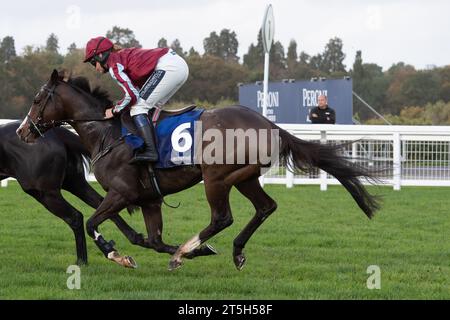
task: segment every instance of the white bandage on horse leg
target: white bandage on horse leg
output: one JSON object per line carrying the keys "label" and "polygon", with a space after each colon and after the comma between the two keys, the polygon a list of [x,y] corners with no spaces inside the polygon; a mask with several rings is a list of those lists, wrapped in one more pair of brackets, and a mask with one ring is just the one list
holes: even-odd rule
{"label": "white bandage on horse leg", "polygon": [[199,237],[199,234],[198,234],[195,236],[183,245],[182,250],[183,253],[188,253],[192,251],[198,247],[201,243],[201,241]]}

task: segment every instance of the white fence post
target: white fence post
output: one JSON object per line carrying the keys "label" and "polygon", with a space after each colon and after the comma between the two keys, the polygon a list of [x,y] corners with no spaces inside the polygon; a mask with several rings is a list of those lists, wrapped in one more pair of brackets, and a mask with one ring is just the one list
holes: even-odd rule
{"label": "white fence post", "polygon": [[287,160],[289,164],[289,165],[286,166],[286,187],[288,188],[292,188],[294,184],[294,173],[292,172],[288,169],[289,167],[294,168],[291,157],[290,156]]}
{"label": "white fence post", "polygon": [[[325,171],[321,170],[320,171],[320,190],[322,191],[326,191],[327,189],[327,174]],[[327,134],[325,130],[321,130],[321,137],[320,142],[325,144],[327,141]]]}
{"label": "white fence post", "polygon": [[357,157],[357,153],[358,147],[357,143],[359,142],[355,142],[353,143],[352,144],[352,161],[355,162]]}
{"label": "white fence post", "polygon": [[261,187],[264,187],[265,183],[264,179],[264,175],[261,175],[259,178],[259,180]]}
{"label": "white fence post", "polygon": [[401,165],[401,138],[400,133],[396,132],[394,132],[393,137],[393,182],[394,180],[393,186],[394,190],[400,190],[401,188],[401,174],[402,170]]}

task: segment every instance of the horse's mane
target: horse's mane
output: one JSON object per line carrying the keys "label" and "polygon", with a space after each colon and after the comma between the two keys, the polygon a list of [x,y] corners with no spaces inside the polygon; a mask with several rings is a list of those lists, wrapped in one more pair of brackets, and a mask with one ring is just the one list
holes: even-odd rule
{"label": "horse's mane", "polygon": [[88,78],[80,76],[74,78],[70,77],[66,82],[73,87],[77,88],[84,92],[88,94],[93,98],[96,99],[101,107],[106,108],[112,106],[113,102],[111,100],[108,92],[104,89],[99,86],[97,86],[92,90]]}

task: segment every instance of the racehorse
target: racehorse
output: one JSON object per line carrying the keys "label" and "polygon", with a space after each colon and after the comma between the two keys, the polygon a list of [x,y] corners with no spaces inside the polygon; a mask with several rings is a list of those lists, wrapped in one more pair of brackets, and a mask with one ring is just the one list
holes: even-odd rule
{"label": "racehorse", "polygon": [[[211,220],[208,226],[181,246],[170,246],[162,242],[161,196],[153,189],[143,187],[141,179],[142,171],[139,166],[128,164],[132,156],[131,150],[127,145],[119,143],[112,133],[120,124],[117,120],[104,120],[104,109],[112,104],[105,99],[105,92],[84,90],[69,81],[65,82],[55,69],[50,78],[37,94],[27,116],[16,133],[26,142],[32,143],[49,128],[69,122],[77,132],[86,148],[94,155],[102,153],[102,145],[116,146],[94,165],[94,175],[107,193],[103,201],[86,223],[87,232],[107,258],[127,267],[133,267],[133,261],[123,258],[110,242],[106,241],[98,230],[99,225],[106,220],[117,215],[120,210],[131,204],[141,207],[148,232],[148,241],[157,251],[172,254],[169,264],[169,271],[181,267],[184,257],[189,257],[196,248],[202,248],[206,241],[232,224],[233,220],[229,202],[229,194],[232,187],[236,187],[255,206],[256,214],[233,241],[233,260],[238,270],[242,269],[246,260],[243,250],[248,240],[257,229],[277,208],[277,204],[262,188],[258,179],[265,164],[259,161],[240,163],[205,162],[162,170],[155,170],[162,195],[172,194],[188,188],[203,180],[207,199],[211,210]],[[307,171],[316,167],[326,171],[340,181],[366,215],[371,218],[379,206],[377,199],[366,190],[359,178],[374,179],[367,168],[356,164],[342,155],[343,145],[329,145],[304,141],[293,136],[261,115],[242,106],[230,106],[217,109],[205,110],[200,117],[203,132],[213,129],[226,135],[226,129],[259,130],[276,131],[280,134],[278,139],[269,138],[265,141],[271,145],[279,143],[278,154],[281,160],[288,164],[290,170],[297,169]],[[201,140],[203,149],[207,149],[212,141]],[[249,159],[249,155],[245,154],[245,159]]]}
{"label": "racehorse", "polygon": [[[78,136],[64,128],[55,128],[47,132],[44,139],[40,139],[34,144],[27,144],[20,140],[16,133],[21,121],[15,121],[0,126],[0,181],[10,177],[16,179],[23,190],[33,197],[52,213],[63,220],[72,230],[75,236],[77,259],[77,265],[87,264],[88,260],[84,228],[83,215],[62,197],[61,189],[71,192],[91,207],[97,208],[104,198],[94,190],[85,179],[85,173],[83,163],[83,157],[89,157],[91,153],[82,145]],[[147,247],[143,236],[135,231],[118,215],[111,219],[132,243]],[[127,211],[132,212],[134,208],[130,207]]]}
{"label": "racehorse", "polygon": [[32,145],[24,143],[16,136],[16,131],[20,125],[20,121],[16,121],[0,126],[0,180],[12,177],[16,179],[24,191],[33,197],[52,213],[63,220],[72,230],[75,237],[77,257],[77,264],[87,263],[87,253],[83,219],[83,215],[66,201],[61,194],[61,189],[69,191],[91,206],[95,208],[102,202],[103,198],[86,182],[85,178],[82,155],[89,154],[75,134],[64,128],[56,128],[49,131],[45,138]]}

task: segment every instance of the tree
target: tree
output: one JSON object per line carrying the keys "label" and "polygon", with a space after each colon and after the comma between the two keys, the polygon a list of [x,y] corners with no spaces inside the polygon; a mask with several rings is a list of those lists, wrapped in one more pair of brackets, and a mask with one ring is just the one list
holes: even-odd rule
{"label": "tree", "polygon": [[223,59],[227,61],[239,62],[239,57],[237,56],[238,46],[239,45],[235,31],[232,32],[228,29],[223,29],[218,36],[216,32],[211,32],[209,37],[205,38],[203,42],[206,55],[212,55]]}
{"label": "tree", "polygon": [[299,58],[299,62],[300,64],[304,64],[306,65],[310,63],[311,56],[305,52],[303,50],[300,54]]}
{"label": "tree", "polygon": [[406,100],[406,104],[402,106],[423,106],[428,103],[434,103],[438,100],[440,91],[439,80],[438,76],[434,72],[428,71],[419,71],[413,75],[408,78],[404,83],[401,89],[401,94],[405,96]]}
{"label": "tree", "polygon": [[229,63],[218,57],[210,55],[197,56],[187,57],[187,61],[190,70],[189,74],[189,78],[186,84],[181,88],[177,97],[185,101],[193,101],[197,99],[207,101],[211,103],[216,103],[223,99],[230,99],[236,101],[238,96],[238,88],[236,84],[248,78],[248,69],[237,63]]}
{"label": "tree", "polygon": [[321,67],[321,71],[328,73],[339,72],[346,72],[343,62],[346,56],[343,52],[343,44],[341,38],[336,37],[329,40],[322,55]]}
{"label": "tree", "polygon": [[[353,90],[360,96],[370,105],[375,108],[378,112],[383,113],[389,112],[385,105],[386,91],[388,87],[388,80],[383,73],[382,67],[372,63],[363,63],[362,53],[361,51],[357,51],[353,65],[353,68],[350,73],[353,79]],[[358,99],[354,98],[354,110],[358,115],[361,120],[365,120],[375,115]]]}
{"label": "tree", "polygon": [[408,78],[412,76],[417,72],[413,66],[407,65],[402,62],[392,65],[388,70],[385,77],[389,80],[389,85],[386,91],[386,109],[390,110],[390,113],[395,114],[399,114],[400,110],[404,107],[414,105],[409,103],[408,98],[405,94],[403,87]]}
{"label": "tree", "polygon": [[57,36],[53,33],[51,33],[47,40],[45,50],[50,53],[58,54],[59,45]]}
{"label": "tree", "polygon": [[253,43],[252,43],[249,48],[248,53],[244,55],[243,59],[244,65],[245,65],[251,70],[258,68],[258,69],[263,67],[264,59],[264,50],[262,40],[262,32],[260,28],[258,35],[256,47]]}
{"label": "tree", "polygon": [[4,38],[3,39],[0,46],[0,63],[7,63],[16,56],[15,43],[14,38],[10,36],[8,36]]}
{"label": "tree", "polygon": [[276,41],[273,45],[269,53],[271,66],[269,70],[270,74],[271,77],[275,79],[280,79],[285,77],[286,67],[286,61],[284,48],[280,41]]}
{"label": "tree", "polygon": [[221,48],[220,39],[216,32],[215,31],[210,33],[210,36],[204,39],[203,44],[205,52],[205,55],[210,55],[218,57],[222,57],[221,54]]}
{"label": "tree", "polygon": [[190,58],[194,57],[198,57],[201,55],[193,48],[195,47],[191,47],[188,53],[188,57]]}
{"label": "tree", "polygon": [[165,38],[161,38],[158,42],[157,47],[160,48],[164,48],[168,47],[168,43],[166,39]]}
{"label": "tree", "polygon": [[227,61],[237,62],[239,61],[239,57],[237,55],[239,44],[236,33],[233,30],[232,32],[228,29],[223,29],[220,34],[220,40],[223,58]]}
{"label": "tree", "polygon": [[364,70],[362,60],[362,51],[360,50],[359,49],[356,53],[355,60],[353,66],[352,75],[354,80],[359,80],[364,78]]}
{"label": "tree", "polygon": [[133,31],[127,28],[123,28],[116,26],[113,27],[113,28],[106,33],[106,37],[116,44],[121,46],[125,48],[132,48],[130,47],[142,48],[141,44],[139,42],[135,37],[135,35]]}
{"label": "tree", "polygon": [[441,80],[440,87],[440,99],[441,99],[445,102],[449,102],[450,100],[450,65],[439,69],[438,72]]}
{"label": "tree", "polygon": [[186,57],[184,56],[186,55],[182,48],[179,40],[177,39],[175,39],[172,43],[170,47],[173,50],[179,55],[182,57]]}
{"label": "tree", "polygon": [[73,43],[67,48],[68,54],[73,54],[77,49],[77,47],[75,43]]}
{"label": "tree", "polygon": [[309,65],[312,69],[317,70],[318,70],[322,71],[323,60],[323,56],[320,54],[319,54],[312,56],[309,60]]}
{"label": "tree", "polygon": [[426,118],[430,121],[432,125],[449,125],[450,123],[450,103],[445,103],[442,101],[438,101],[438,102],[434,104],[428,103],[425,107],[425,112]]}
{"label": "tree", "polygon": [[294,69],[296,66],[298,62],[297,48],[297,44],[295,40],[291,40],[289,44],[288,50],[287,53],[287,65],[288,69]]}
{"label": "tree", "polygon": [[[314,77],[320,77],[320,71],[316,68],[311,67],[311,56],[306,53],[303,50],[300,54],[297,64],[296,63],[294,68],[289,67],[289,60],[288,63],[288,67],[287,74],[289,78],[304,80],[309,80]],[[314,61],[313,59],[313,63],[315,63]]]}

